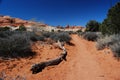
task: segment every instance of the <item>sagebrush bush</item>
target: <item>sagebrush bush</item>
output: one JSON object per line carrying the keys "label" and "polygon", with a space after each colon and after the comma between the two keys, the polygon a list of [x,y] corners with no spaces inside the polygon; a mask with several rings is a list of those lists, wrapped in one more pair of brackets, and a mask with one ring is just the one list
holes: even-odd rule
{"label": "sagebrush bush", "polygon": [[56,33],[54,32],[42,32],[42,34],[41,32],[42,36],[46,37],[47,38],[48,38],[52,35]]}
{"label": "sagebrush bush", "polygon": [[110,48],[113,53],[114,56],[118,58],[120,57],[120,42],[116,42],[118,43],[114,43],[113,45],[110,45]]}
{"label": "sagebrush bush", "polygon": [[109,47],[109,46],[119,42],[120,40],[120,34],[113,34],[115,35],[111,35],[109,36],[107,35],[98,39],[96,45],[97,49],[100,50],[104,49],[105,47]]}
{"label": "sagebrush bush", "polygon": [[32,54],[31,47],[30,38],[29,38],[27,33],[23,32],[13,32],[15,33],[10,36],[8,36],[4,38],[0,37],[0,57],[10,58],[25,57],[31,56],[35,54],[33,52]]}
{"label": "sagebrush bush", "polygon": [[81,34],[83,38],[89,41],[97,41],[97,39],[98,39],[100,35],[95,32],[86,32],[82,34]]}
{"label": "sagebrush bush", "polygon": [[50,38],[56,41],[61,40],[59,41],[65,42],[69,42],[71,39],[70,35],[68,33],[64,32],[59,32],[61,33],[57,33],[50,36]]}
{"label": "sagebrush bush", "polygon": [[71,31],[66,31],[66,33],[71,34],[69,35],[73,34],[77,34],[77,32]]}
{"label": "sagebrush bush", "polygon": [[113,34],[115,35],[106,36],[101,38],[97,40],[97,45],[96,46],[98,50],[101,50],[105,48],[105,47],[110,48],[113,53],[114,56],[118,58],[120,57],[120,34]]}
{"label": "sagebrush bush", "polygon": [[0,38],[4,38],[12,35],[13,33],[14,35],[14,31],[0,31]]}
{"label": "sagebrush bush", "polygon": [[78,34],[77,32],[78,36],[83,37],[83,34],[84,36],[85,32],[78,32]]}
{"label": "sagebrush bush", "polygon": [[38,35],[34,33],[28,33],[29,37],[31,41],[44,41],[45,39],[46,38],[42,35]]}

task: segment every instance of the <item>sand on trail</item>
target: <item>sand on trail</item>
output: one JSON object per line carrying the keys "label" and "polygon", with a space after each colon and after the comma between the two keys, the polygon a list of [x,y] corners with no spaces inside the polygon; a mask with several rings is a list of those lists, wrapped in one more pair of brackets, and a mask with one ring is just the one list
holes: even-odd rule
{"label": "sand on trail", "polygon": [[24,59],[9,61],[0,61],[0,72],[4,72],[3,71],[8,75],[13,77],[17,75],[23,76],[28,80],[120,80],[120,61],[118,62],[112,55],[111,51],[108,53],[106,53],[107,49],[99,51],[97,50],[95,46],[95,42],[87,41],[81,38],[77,35],[71,35],[72,38],[71,43],[75,45],[65,45],[66,50],[68,51],[67,60],[62,62],[58,65],[54,66],[51,66],[46,68],[41,72],[37,74],[32,74],[30,70],[31,65],[34,63],[41,62],[43,61],[52,59],[58,57],[61,52],[61,50],[54,48],[53,48],[46,46],[42,47],[42,48],[37,45],[37,47],[35,51],[37,52],[37,56],[32,58],[33,59],[28,58]]}

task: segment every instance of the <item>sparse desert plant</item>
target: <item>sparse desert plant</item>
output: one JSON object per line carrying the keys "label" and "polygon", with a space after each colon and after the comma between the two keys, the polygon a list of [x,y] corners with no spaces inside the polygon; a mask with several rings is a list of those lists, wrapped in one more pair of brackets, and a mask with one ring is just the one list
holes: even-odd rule
{"label": "sparse desert plant", "polygon": [[10,29],[10,27],[6,27],[8,26],[4,27],[0,27],[0,31],[9,31]]}
{"label": "sparse desert plant", "polygon": [[54,32],[42,32],[42,36],[46,37],[47,38],[48,38],[52,35],[56,33]]}
{"label": "sparse desert plant", "polygon": [[87,40],[90,41],[95,41],[99,38],[100,34],[99,36],[96,32],[86,32],[82,34],[82,37]]}
{"label": "sparse desert plant", "polygon": [[46,40],[45,39],[45,37],[43,36],[39,36],[38,35],[37,40],[42,41]]}
{"label": "sparse desert plant", "polygon": [[18,31],[26,31],[27,30],[25,26],[24,25],[20,25],[18,29],[15,30]]}
{"label": "sparse desert plant", "polygon": [[33,53],[32,53],[31,49],[31,45],[30,40],[26,33],[21,33],[23,32],[19,33],[16,32],[16,33],[10,36],[4,38],[0,38],[0,57],[10,58],[25,57],[31,56],[35,54]]}
{"label": "sparse desert plant", "polygon": [[120,41],[119,43],[120,39],[120,34],[113,34],[115,35],[106,36],[101,38],[97,40],[97,45],[96,46],[98,50],[101,50],[105,48],[105,47],[110,48],[113,53],[114,57],[117,57],[118,60],[120,57]]}
{"label": "sparse desert plant", "polygon": [[50,38],[56,41],[60,40],[60,41],[64,42],[68,42],[72,39],[71,38],[69,34],[64,32],[59,32],[61,33],[57,33],[50,36]]}
{"label": "sparse desert plant", "polygon": [[35,36],[31,36],[30,39],[32,41],[44,41],[45,39],[45,37],[43,36],[33,35]]}
{"label": "sparse desert plant", "polygon": [[113,34],[115,35],[111,35],[109,36],[107,35],[98,39],[96,45],[97,49],[100,50],[105,49],[103,48],[108,47],[114,44],[119,42],[120,40],[120,34]]}
{"label": "sparse desert plant", "polygon": [[83,35],[87,32],[81,32],[77,33],[79,35],[77,36],[83,37]]}
{"label": "sparse desert plant", "polygon": [[80,30],[75,31],[78,33],[83,32]]}
{"label": "sparse desert plant", "polygon": [[69,31],[65,31],[71,35],[72,34],[77,34],[77,32]]}
{"label": "sparse desert plant", "polygon": [[0,36],[1,38],[5,38],[10,36],[14,34],[23,34],[23,33],[31,35],[29,34],[32,32],[20,31],[0,31]]}
{"label": "sparse desert plant", "polygon": [[13,32],[11,31],[0,31],[0,38],[4,38],[9,36],[12,35]]}
{"label": "sparse desert plant", "polygon": [[120,42],[118,42],[112,45],[110,45],[110,48],[113,53],[114,57],[115,57],[119,58],[120,56]]}
{"label": "sparse desert plant", "polygon": [[97,40],[96,46],[98,50],[101,50],[108,46],[109,46],[110,42],[111,44],[111,38],[110,40],[109,36],[104,36],[106,37],[102,37]]}

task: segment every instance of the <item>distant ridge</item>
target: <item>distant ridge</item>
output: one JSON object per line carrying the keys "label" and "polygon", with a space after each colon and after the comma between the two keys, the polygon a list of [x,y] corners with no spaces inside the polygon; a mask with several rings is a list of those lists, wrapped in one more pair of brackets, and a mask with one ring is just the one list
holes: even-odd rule
{"label": "distant ridge", "polygon": [[24,25],[26,27],[32,26],[33,25],[37,23],[37,24],[43,26],[44,27],[48,26],[45,24],[32,21],[23,20],[19,18],[15,18],[8,16],[0,15],[0,27],[10,26],[15,27],[19,27],[17,26]]}

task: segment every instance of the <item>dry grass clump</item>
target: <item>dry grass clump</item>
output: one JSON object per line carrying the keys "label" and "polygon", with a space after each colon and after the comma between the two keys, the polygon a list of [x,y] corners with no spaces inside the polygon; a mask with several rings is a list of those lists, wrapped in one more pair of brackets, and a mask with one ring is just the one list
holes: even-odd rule
{"label": "dry grass clump", "polygon": [[114,56],[118,58],[119,56],[120,58],[120,34],[113,34],[115,35],[106,36],[102,37],[97,40],[96,46],[98,50],[101,50],[105,48],[105,47],[110,48],[113,53]]}
{"label": "dry grass clump", "polygon": [[116,34],[112,35],[109,36],[107,35],[98,39],[97,42],[96,46],[98,50],[101,50],[105,48],[105,47],[109,47],[114,44],[119,42],[120,40],[120,35],[118,34],[114,35]]}

